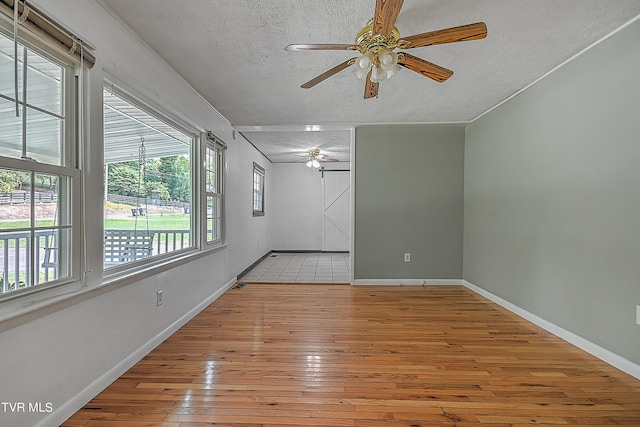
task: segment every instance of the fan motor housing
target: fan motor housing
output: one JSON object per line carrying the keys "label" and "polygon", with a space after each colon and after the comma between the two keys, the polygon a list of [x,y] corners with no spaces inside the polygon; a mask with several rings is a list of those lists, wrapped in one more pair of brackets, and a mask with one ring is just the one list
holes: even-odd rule
{"label": "fan motor housing", "polygon": [[380,34],[373,36],[373,18],[357,33],[356,39],[356,43],[360,52],[364,54],[366,52],[379,50],[381,48],[385,48],[389,50],[395,49],[397,45],[397,42],[400,38],[399,30],[395,26],[388,38]]}

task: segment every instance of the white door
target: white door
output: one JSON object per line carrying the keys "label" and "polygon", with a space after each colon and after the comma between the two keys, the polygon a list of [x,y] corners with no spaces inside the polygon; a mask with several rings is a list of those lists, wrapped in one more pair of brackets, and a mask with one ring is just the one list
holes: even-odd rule
{"label": "white door", "polygon": [[322,251],[350,251],[350,175],[349,171],[324,171],[323,176],[323,234]]}

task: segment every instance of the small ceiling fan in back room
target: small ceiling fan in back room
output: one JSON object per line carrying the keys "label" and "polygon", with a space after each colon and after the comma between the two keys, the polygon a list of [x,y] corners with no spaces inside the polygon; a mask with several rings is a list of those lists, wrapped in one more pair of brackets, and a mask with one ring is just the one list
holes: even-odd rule
{"label": "small ceiling fan in back room", "polygon": [[443,82],[453,75],[453,71],[447,69],[405,52],[395,52],[395,49],[409,49],[433,45],[481,39],[486,38],[487,30],[485,23],[481,22],[408,36],[402,38],[395,24],[404,0],[376,0],[374,18],[357,33],[355,44],[289,44],[284,50],[291,51],[322,50],[351,50],[360,52],[360,56],[351,58],[312,79],[301,86],[303,88],[310,88],[350,66],[355,65],[354,73],[365,82],[364,99],[377,97],[379,82],[391,78],[402,66],[438,82]]}
{"label": "small ceiling fan in back room", "polygon": [[307,158],[310,159],[306,162],[306,166],[312,168],[318,168],[321,166],[320,162],[338,162],[339,160],[330,157],[321,153],[319,149],[309,149]]}

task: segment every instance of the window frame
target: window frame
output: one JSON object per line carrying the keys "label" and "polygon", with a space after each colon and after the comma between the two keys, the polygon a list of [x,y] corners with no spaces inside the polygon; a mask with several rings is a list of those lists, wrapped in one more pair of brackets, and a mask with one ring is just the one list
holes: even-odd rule
{"label": "window frame", "polygon": [[[0,295],[0,303],[26,298],[34,294],[60,292],[54,289],[83,281],[82,271],[84,263],[84,233],[82,220],[84,199],[82,192],[84,171],[81,166],[82,142],[79,116],[81,112],[82,99],[85,95],[81,86],[86,68],[62,53],[46,41],[33,37],[30,33],[22,31],[18,33],[18,43],[24,48],[62,68],[61,86],[61,113],[48,112],[30,104],[27,98],[27,111],[33,110],[56,117],[61,120],[60,149],[57,159],[59,164],[40,162],[25,158],[0,156],[0,168],[28,173],[32,179],[38,174],[52,175],[67,178],[67,185],[58,187],[57,216],[69,219],[65,225],[60,220],[51,226],[40,226],[36,224],[37,218],[33,216],[35,211],[34,186],[31,184],[31,216],[28,229],[31,252],[28,257],[27,266],[31,280],[29,286]],[[56,269],[64,273],[63,277],[55,277],[51,280],[40,283],[35,280],[35,275],[40,273],[40,265],[35,266],[33,262],[40,262],[40,258],[34,256],[36,246],[37,232],[45,229],[70,232],[70,237],[64,246],[66,250],[56,253]],[[0,20],[0,37],[5,37],[13,43],[13,35],[7,27],[6,21]],[[1,97],[6,101],[15,102],[15,93]],[[21,118],[23,113],[24,102],[19,100]],[[28,78],[26,82],[28,88],[29,82]]]}
{"label": "window frame", "polygon": [[[190,223],[190,229],[189,246],[175,250],[115,265],[104,266],[104,245],[102,254],[104,277],[108,282],[123,277],[131,276],[151,268],[172,262],[189,254],[198,252],[201,248],[199,237],[200,233],[199,220],[200,216],[196,207],[201,204],[197,183],[200,172],[198,157],[200,141],[199,133],[177,119],[171,114],[147,101],[132,89],[121,83],[115,83],[111,77],[105,77],[101,91],[107,91],[157,120],[190,138],[189,154],[191,195],[191,208],[189,213]],[[104,173],[106,177],[106,163],[103,163]],[[104,112],[105,103],[103,98],[102,107]],[[103,240],[104,238],[104,220],[103,222]],[[105,188],[105,197],[108,192]]]}
{"label": "window frame", "polygon": [[[252,193],[253,197],[252,208],[252,214],[254,217],[261,216],[265,216],[265,188],[266,172],[264,168],[257,163],[253,162],[253,189]],[[260,177],[259,188],[255,188],[257,184],[256,177]],[[256,203],[259,199],[259,207],[256,207]]]}
{"label": "window frame", "polygon": [[[221,247],[225,245],[226,237],[225,222],[226,224],[225,206],[226,170],[226,156],[227,144],[210,131],[207,131],[202,138],[202,148],[201,193],[201,229],[202,231],[201,236],[203,249],[212,249]],[[208,211],[209,205],[209,198],[218,201],[219,215],[218,234],[209,240],[209,220],[213,222],[216,218],[213,215],[213,207],[211,218]],[[207,166],[207,161],[208,150],[212,150],[216,155],[215,168],[216,178],[213,192],[208,185],[208,174],[210,171]]]}

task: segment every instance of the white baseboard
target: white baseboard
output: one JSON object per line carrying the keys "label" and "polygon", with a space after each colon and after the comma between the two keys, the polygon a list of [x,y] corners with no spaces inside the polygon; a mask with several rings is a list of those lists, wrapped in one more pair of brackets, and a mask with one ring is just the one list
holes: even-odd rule
{"label": "white baseboard", "polygon": [[499,305],[530,322],[540,327],[611,365],[628,374],[640,380],[640,365],[630,361],[621,356],[614,353],[548,321],[485,290],[463,279],[463,285],[473,291]]}
{"label": "white baseboard", "polygon": [[354,285],[383,286],[431,286],[454,285],[463,285],[463,281],[460,279],[355,279],[353,283]]}
{"label": "white baseboard", "polygon": [[49,414],[43,419],[34,426],[41,427],[56,426],[60,425],[85,405],[93,398],[127,371],[151,351],[219,297],[236,283],[237,279],[235,277],[195,307],[186,313],[138,349],[83,389],[82,391]]}

